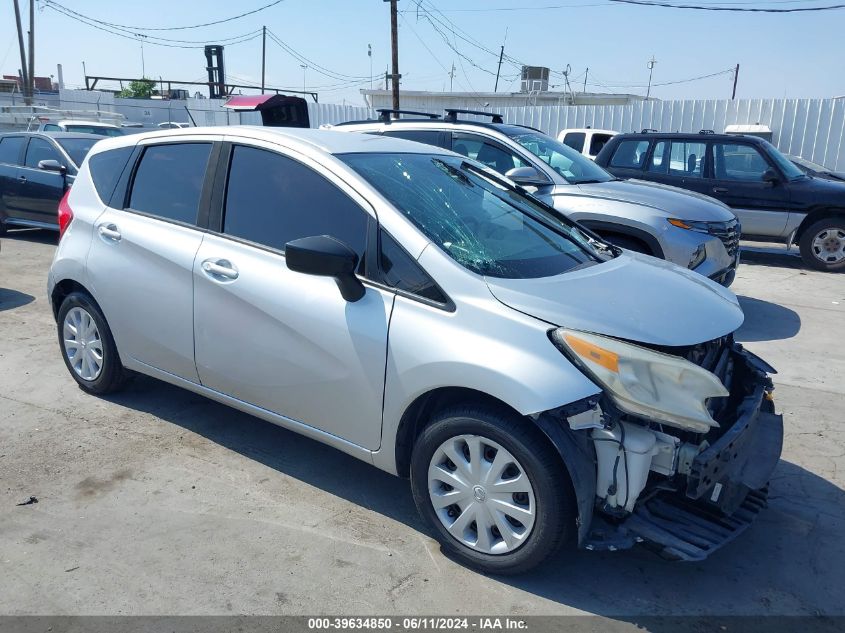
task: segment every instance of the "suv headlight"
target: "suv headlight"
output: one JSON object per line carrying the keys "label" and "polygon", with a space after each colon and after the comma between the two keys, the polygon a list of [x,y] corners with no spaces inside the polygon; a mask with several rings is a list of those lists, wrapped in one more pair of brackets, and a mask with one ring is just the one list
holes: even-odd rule
{"label": "suv headlight", "polygon": [[714,374],[684,359],[600,335],[561,328],[550,332],[552,341],[581,367],[585,373],[606,390],[618,407],[626,412],[697,433],[705,433],[718,425],[707,409],[707,399],[728,396],[728,391]]}
{"label": "suv headlight", "polygon": [[695,221],[683,220],[675,218],[668,218],[667,221],[672,225],[678,228],[708,234],[710,233],[710,223],[705,221]]}

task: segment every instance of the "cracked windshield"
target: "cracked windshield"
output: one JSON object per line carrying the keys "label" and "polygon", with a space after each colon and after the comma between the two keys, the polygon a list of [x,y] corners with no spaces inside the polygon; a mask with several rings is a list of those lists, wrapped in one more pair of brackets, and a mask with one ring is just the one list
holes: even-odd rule
{"label": "cracked windshield", "polygon": [[597,244],[575,226],[550,213],[529,198],[507,188],[482,172],[481,168],[454,157],[417,154],[351,154],[339,157],[359,173],[406,216],[432,241],[463,266],[478,274],[503,278],[535,278],[555,275],[603,260],[606,256],[600,255]]}

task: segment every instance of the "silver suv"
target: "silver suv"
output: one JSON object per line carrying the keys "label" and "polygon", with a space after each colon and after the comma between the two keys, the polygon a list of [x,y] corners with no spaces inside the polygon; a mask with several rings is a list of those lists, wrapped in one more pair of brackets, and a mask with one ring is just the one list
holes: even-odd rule
{"label": "silver suv", "polygon": [[[449,109],[445,118],[426,113],[408,112],[418,118],[392,119],[405,111],[379,110],[381,120],[350,122],[332,126],[336,130],[386,135],[438,146],[477,160],[521,185],[529,187],[534,194],[612,243],[627,249],[652,255],[692,269],[726,286],[732,284],[739,261],[739,221],[727,206],[712,198],[673,187],[639,180],[620,180],[575,150],[538,130],[524,126],[504,124],[501,115],[482,112]],[[458,114],[492,117],[491,123],[459,119]]]}
{"label": "silver suv", "polygon": [[766,485],[780,454],[783,421],[773,410],[768,366],[732,340],[744,316],[733,293],[691,271],[602,242],[481,163],[426,145],[382,137],[311,130],[226,127],[180,129],[105,140],[95,146],[59,208],[60,242],[49,273],[49,294],[57,321],[60,351],[70,374],[83,390],[96,395],[116,391],[135,372],[161,379],[338,448],[393,474],[409,477],[418,509],[444,548],[466,564],[487,572],[514,573],[533,567],[569,540],[589,549],[621,549],[645,540],[674,559],[700,560],[744,530],[766,502]]}

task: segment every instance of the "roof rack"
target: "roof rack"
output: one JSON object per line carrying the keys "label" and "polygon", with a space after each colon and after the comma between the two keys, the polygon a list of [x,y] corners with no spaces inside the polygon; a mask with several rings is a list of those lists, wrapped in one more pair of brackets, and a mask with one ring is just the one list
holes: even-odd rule
{"label": "roof rack", "polygon": [[457,121],[457,114],[467,114],[480,116],[491,117],[493,123],[501,124],[504,123],[503,116],[500,114],[488,112],[459,109],[445,109],[446,114],[445,121],[453,123]]}
{"label": "roof rack", "polygon": [[650,128],[643,128],[640,133],[643,134],[652,133],[656,133],[660,132],[656,129]]}
{"label": "roof rack", "polygon": [[385,108],[376,110],[379,115],[379,119],[384,122],[387,123],[391,121],[391,115],[396,114],[396,115],[403,114],[422,116],[431,119],[438,119],[441,117],[435,114],[424,112],[406,110],[396,109],[389,109]]}
{"label": "roof rack", "polygon": [[702,129],[697,133],[704,135],[711,135],[715,134],[715,131],[711,129]]}

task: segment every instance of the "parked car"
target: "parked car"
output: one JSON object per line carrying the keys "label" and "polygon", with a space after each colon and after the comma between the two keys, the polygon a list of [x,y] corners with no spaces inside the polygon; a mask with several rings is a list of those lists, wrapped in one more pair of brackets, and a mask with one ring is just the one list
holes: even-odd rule
{"label": "parked car", "polygon": [[22,226],[58,229],[57,209],[59,201],[73,182],[86,155],[97,141],[102,140],[101,136],[73,133],[49,133],[17,132],[0,135],[0,235],[9,227]]}
{"label": "parked car", "polygon": [[610,138],[619,133],[611,130],[595,129],[589,128],[571,128],[562,130],[558,136],[558,141],[574,149],[578,152],[591,159],[595,158]]}
{"label": "parked car", "polygon": [[733,293],[685,268],[611,246],[476,160],[436,147],[389,138],[318,130],[237,126],[157,132],[104,141],[94,147],[59,211],[62,235],[50,270],[48,289],[57,323],[60,352],[72,377],[84,391],[99,395],[118,390],[130,371],[148,374],[328,444],[393,474],[409,477],[419,511],[445,549],[466,564],[490,573],[516,573],[535,566],[570,539],[590,549],[620,549],[644,540],[670,557],[698,561],[745,529],[765,504],[766,484],[781,454],[782,418],[774,413],[768,366],[732,340],[744,316]]}
{"label": "parked car", "polygon": [[119,126],[107,123],[97,121],[79,120],[58,120],[56,121],[47,121],[39,124],[37,131],[46,132],[71,132],[85,134],[91,134],[110,137],[123,135],[128,132]]}
{"label": "parked car", "polygon": [[178,122],[169,121],[163,122],[158,124],[158,128],[165,129],[175,129],[186,128],[191,127],[191,124],[187,122]]}
{"label": "parked car", "polygon": [[792,162],[803,172],[808,175],[818,178],[840,182],[845,182],[845,171],[838,171],[830,169],[818,163],[813,162],[796,155],[787,155],[787,158]]}
{"label": "parked car", "polygon": [[634,178],[677,187],[712,196],[730,206],[740,220],[743,236],[750,239],[798,244],[802,258],[809,267],[825,271],[845,271],[845,184],[809,177],[766,140],[754,136],[726,135],[707,133],[648,133],[618,135],[611,139],[596,159],[596,163],[620,178]]}
{"label": "parked car", "polygon": [[[696,271],[727,286],[732,283],[739,260],[739,230],[735,216],[727,207],[709,198],[689,194],[681,190],[642,182],[622,182],[574,150],[537,130],[524,126],[504,124],[500,115],[460,110],[448,110],[444,119],[432,114],[422,113],[425,118],[393,120],[391,110],[380,110],[382,120],[344,123],[333,127],[338,130],[379,134],[421,142],[451,150],[479,161],[521,185],[531,188],[535,195],[612,243],[627,249],[659,257]],[[491,123],[458,119],[459,114],[481,115],[494,118]]]}

